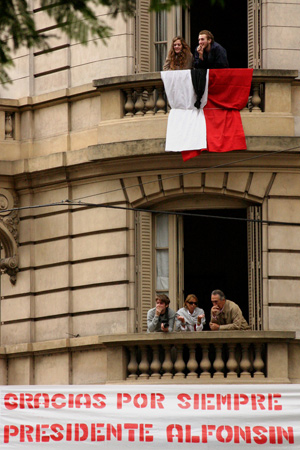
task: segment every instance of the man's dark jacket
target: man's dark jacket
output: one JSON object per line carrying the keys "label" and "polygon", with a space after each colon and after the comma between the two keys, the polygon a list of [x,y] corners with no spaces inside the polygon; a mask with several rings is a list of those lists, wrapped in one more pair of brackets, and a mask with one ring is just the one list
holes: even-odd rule
{"label": "man's dark jacket", "polygon": [[196,47],[194,55],[194,67],[197,68],[211,69],[220,68],[228,68],[229,64],[227,58],[227,53],[225,49],[221,45],[216,42],[212,42],[210,52],[206,52],[204,49],[203,56],[203,60],[200,59],[198,52]]}

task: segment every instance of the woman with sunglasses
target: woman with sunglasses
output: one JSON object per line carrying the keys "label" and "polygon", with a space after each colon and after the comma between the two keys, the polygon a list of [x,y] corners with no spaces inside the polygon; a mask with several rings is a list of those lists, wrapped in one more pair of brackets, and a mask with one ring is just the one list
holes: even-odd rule
{"label": "woman with sunglasses", "polygon": [[187,297],[182,308],[177,311],[176,316],[176,331],[202,331],[205,323],[206,323],[204,310],[198,307],[198,298],[193,294],[187,295]]}

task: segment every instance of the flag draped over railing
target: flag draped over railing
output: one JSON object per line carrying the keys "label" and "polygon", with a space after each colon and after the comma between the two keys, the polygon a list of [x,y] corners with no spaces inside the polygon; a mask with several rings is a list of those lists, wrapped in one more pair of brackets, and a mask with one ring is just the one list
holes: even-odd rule
{"label": "flag draped over railing", "polygon": [[169,115],[166,140],[166,151],[181,151],[184,161],[199,155],[204,150],[211,152],[227,152],[235,150],[243,150],[247,148],[240,112],[247,104],[251,86],[253,69],[209,69],[207,73],[206,88],[202,98],[200,111],[195,107],[196,95],[193,88],[190,71],[174,71],[162,72],[162,77],[169,103],[172,108]]}

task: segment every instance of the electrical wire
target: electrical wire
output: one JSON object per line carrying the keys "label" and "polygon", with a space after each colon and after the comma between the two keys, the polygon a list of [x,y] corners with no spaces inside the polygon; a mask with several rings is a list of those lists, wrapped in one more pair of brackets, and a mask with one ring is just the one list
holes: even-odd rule
{"label": "electrical wire", "polygon": [[169,215],[194,217],[236,221],[246,222],[257,223],[264,225],[298,226],[300,226],[300,223],[296,222],[292,222],[274,221],[258,219],[231,217],[222,216],[210,214],[193,213],[184,211],[178,211],[156,210],[130,207],[114,205],[84,202],[80,201],[64,200],[64,201],[40,205],[36,205],[12,208],[3,210],[1,210],[1,213],[32,209],[36,209],[48,207],[60,206],[64,207],[73,206],[78,206],[92,208],[103,208],[121,210],[131,211],[136,212],[146,212],[158,214],[164,214]]}
{"label": "electrical wire", "polygon": [[[68,199],[58,202],[36,205],[26,206],[0,210],[1,213],[26,210],[31,209],[36,209],[48,207],[63,206],[77,206],[93,208],[98,207],[103,208],[125,210],[140,212],[149,212],[159,214],[207,218],[216,219],[238,221],[250,222],[271,225],[300,226],[300,223],[294,222],[273,221],[257,219],[230,217],[206,214],[193,213],[178,211],[153,210],[149,209],[138,208],[96,203],[83,202],[80,200],[87,198],[112,193],[118,191],[123,191],[123,188],[119,188],[108,191],[89,195],[77,198],[72,200]],[[189,171],[182,173],[185,175],[206,172],[213,169],[220,168],[239,163],[257,159],[298,149],[300,148],[300,146],[296,146],[290,148],[262,154],[225,163]],[[126,187],[126,189],[137,187],[156,182],[158,180],[150,180],[150,181]],[[178,174],[162,178],[161,181],[167,180],[173,178],[178,177]]]}
{"label": "electrical wire", "polygon": [[91,207],[99,207],[112,209],[133,211],[138,212],[147,212],[151,213],[181,216],[195,217],[226,220],[239,221],[271,225],[299,226],[300,226],[300,223],[296,223],[276,221],[257,219],[230,217],[216,215],[196,213],[192,213],[183,211],[177,212],[178,211],[173,211],[157,210],[129,207],[114,205],[97,204],[93,203],[81,202],[76,202],[68,201],[68,204],[73,205],[71,206],[79,205]]}

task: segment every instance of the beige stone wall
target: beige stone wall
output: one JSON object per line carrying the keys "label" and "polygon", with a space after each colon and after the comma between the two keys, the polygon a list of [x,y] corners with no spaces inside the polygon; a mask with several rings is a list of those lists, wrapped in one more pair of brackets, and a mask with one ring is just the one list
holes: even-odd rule
{"label": "beige stone wall", "polygon": [[[78,350],[71,353],[66,351],[65,341],[62,341],[61,351],[50,348],[42,350],[35,355],[24,356],[21,354],[9,357],[8,360],[0,360],[0,383],[4,385],[21,385],[33,384],[37,385],[54,384],[62,385],[67,384],[99,384],[105,382],[107,378],[107,355],[105,350],[91,347],[91,349]],[[56,342],[59,348],[59,341]],[[2,367],[1,362],[4,362]]]}
{"label": "beige stone wall", "polygon": [[278,69],[283,67],[286,69],[295,69],[300,70],[300,40],[299,36],[300,26],[300,4],[299,0],[293,0],[289,1],[283,0],[262,0],[262,69]]}
{"label": "beige stone wall", "polygon": [[6,385],[7,383],[7,362],[6,358],[4,354],[4,348],[0,348],[2,351],[0,355],[0,384],[2,385]]}
{"label": "beige stone wall", "polygon": [[126,21],[120,16],[115,19],[109,14],[107,8],[98,6],[96,11],[98,16],[108,25],[112,28],[112,36],[105,43],[101,40],[89,37],[85,46],[66,37],[45,12],[39,9],[39,1],[33,1],[33,12],[38,31],[51,35],[47,51],[37,48],[29,49],[21,48],[13,56],[14,67],[8,71],[14,84],[0,87],[0,97],[17,99],[34,95],[38,95],[91,83],[93,79],[100,77],[108,77],[112,75],[126,75],[134,73],[134,20],[130,19]]}
{"label": "beige stone wall", "polygon": [[[3,384],[91,384],[123,379],[120,374],[123,370],[114,347],[109,351],[96,344],[103,335],[124,336],[135,331],[136,310],[135,245],[134,216],[132,212],[121,210],[56,205],[22,210],[20,214],[19,243],[20,269],[15,286],[11,284],[7,275],[1,276],[1,321],[0,362],[0,379]],[[190,174],[191,166],[183,166],[180,156],[159,154],[151,156],[152,147],[149,142],[148,156],[143,156],[143,143],[136,147],[140,155],[117,160],[103,157],[101,145],[89,153],[90,163],[68,164],[68,160],[62,160],[63,168],[47,157],[39,157],[24,175],[20,172],[13,177],[21,206],[42,205],[69,199],[124,206],[131,205],[143,207],[161,205],[170,209],[247,206],[252,203],[263,205],[263,218],[275,221],[300,222],[298,154],[277,155],[264,161],[254,160],[241,167],[229,167],[228,162],[250,155],[257,145],[264,152],[269,140],[260,138],[260,145],[251,142],[248,153],[231,153],[218,158],[218,164],[227,163],[226,169],[202,172],[201,168],[212,164],[211,155],[207,154],[193,161],[193,169],[199,169],[200,173]],[[299,330],[298,308],[299,262],[299,226],[275,225],[264,226],[263,244],[264,312],[264,330]],[[294,380],[298,380],[298,372],[289,360],[286,352],[285,377],[290,369]],[[298,347],[292,347],[294,359],[298,353]],[[12,187],[12,183],[2,181],[7,189]],[[277,139],[272,145],[273,151],[281,140]],[[75,344],[74,350],[70,347],[69,336]],[[287,148],[293,144],[291,139],[284,144]],[[122,156],[121,146],[115,150]],[[269,354],[273,365],[276,358]],[[123,154],[127,144],[123,142]]]}
{"label": "beige stone wall", "polygon": [[[242,111],[242,117],[247,136],[248,154],[234,152],[224,155],[205,154],[189,163],[183,164],[180,155],[164,153],[164,141],[167,118],[165,113],[124,118],[124,98],[121,88],[101,91],[91,87],[82,87],[56,93],[42,94],[31,98],[34,107],[30,109],[30,102],[21,100],[17,107],[13,100],[7,102],[11,110],[15,109],[15,126],[18,139],[6,139],[5,112],[1,115],[3,144],[1,172],[10,182],[2,182],[3,187],[15,188],[21,206],[43,205],[68,199],[83,199],[122,206],[156,207],[160,205],[170,209],[246,207],[252,204],[262,204],[264,218],[292,222],[298,219],[299,165],[297,154],[290,152],[264,159],[242,162],[245,157],[260,152],[289,149],[297,145],[298,141],[293,135],[293,120],[291,95],[293,74],[278,72],[271,77],[267,73],[265,87],[265,107],[267,111]],[[135,246],[134,213],[130,211],[76,206],[55,206],[20,211],[19,244],[19,271],[16,284],[12,285],[7,275],[2,276],[0,345],[14,345],[63,339],[71,335],[90,336],[104,334],[121,334],[135,331],[137,306],[135,270]],[[264,229],[264,293],[264,329],[297,329],[297,300],[290,302],[283,292],[287,288],[296,295],[298,279],[298,228],[273,225]],[[226,169],[193,174],[187,173],[191,167],[209,167],[213,164],[226,164]],[[290,314],[289,302],[296,311],[292,320],[280,323],[278,318]],[[10,152],[11,147],[5,144],[15,145],[15,152]],[[236,165],[236,159],[241,159],[241,164]],[[265,133],[273,136],[261,137]]]}
{"label": "beige stone wall", "polygon": [[[34,209],[25,209],[20,212],[19,243],[19,271],[16,284],[12,285],[7,275],[2,275],[1,290],[1,345],[7,345],[63,339],[71,335],[87,336],[109,334],[120,334],[134,331],[137,300],[135,290],[135,245],[134,212],[124,210],[55,205]],[[204,172],[189,174],[189,169],[178,168],[179,158],[167,156],[166,163],[176,165],[169,169],[158,169],[165,157],[152,157],[144,163],[143,158],[134,158],[135,172],[130,158],[116,164],[110,161],[82,166],[33,173],[28,179],[20,175],[16,177],[15,182],[21,207],[47,204],[70,199],[112,204],[121,207],[129,204],[143,207],[161,205],[165,208],[180,209],[231,207],[246,207],[251,204],[261,204],[263,208],[263,219],[274,221],[299,222],[300,201],[298,197],[300,178],[297,167],[297,155],[288,154],[289,165],[294,169],[278,170],[272,165],[287,162],[287,156],[272,158],[263,169],[260,163],[255,161],[248,167]],[[297,288],[299,284],[299,226],[275,225],[264,226],[263,246],[264,311],[264,328],[272,330],[294,330],[299,328]],[[227,163],[243,156],[233,153],[222,157]],[[209,155],[204,155],[195,162],[209,165]],[[40,164],[46,157],[39,157]],[[112,170],[117,174],[108,175]]]}
{"label": "beige stone wall", "polygon": [[300,136],[300,89],[298,85],[296,85],[292,87],[292,111],[294,116],[295,128],[295,134],[296,136]]}
{"label": "beige stone wall", "polygon": [[[101,97],[92,86],[83,86],[81,87],[37,96],[17,102],[11,99],[7,100],[8,106],[4,106],[4,110],[0,112],[0,132],[1,160],[31,159],[40,156],[51,155],[57,153],[73,151],[97,144],[98,126],[101,120]],[[7,114],[12,114],[12,137],[8,138],[5,131]],[[34,103],[34,109],[30,105]],[[3,105],[7,102],[2,100]]]}
{"label": "beige stone wall", "polygon": [[[39,209],[26,209],[20,213],[19,250],[20,270],[16,284],[12,286],[8,276],[2,276],[1,327],[1,343],[4,345],[67,338],[70,334],[82,336],[115,333],[125,333],[134,331],[132,318],[134,302],[132,285],[134,281],[134,228],[133,213],[123,210],[96,208],[50,206]],[[38,205],[61,201],[69,198],[78,198],[113,190],[121,185],[116,181],[86,180],[69,184],[57,179],[58,184],[36,188],[29,193],[25,188],[19,191],[20,206]],[[108,201],[120,206],[127,206],[121,189],[115,193],[95,196],[92,201]]]}
{"label": "beige stone wall", "polygon": [[[117,86],[98,90],[92,86],[92,80],[132,74],[134,70],[134,20],[124,22],[120,17],[113,21],[101,7],[97,13],[116,30],[106,46],[89,40],[86,47],[70,41],[57,30],[50,42],[51,52],[21,49],[14,55],[15,66],[10,73],[14,83],[6,89],[0,87],[1,104],[0,119],[1,173],[0,188],[15,189],[22,207],[47,204],[68,199],[120,206],[153,207],[163,206],[172,210],[200,208],[246,207],[252,204],[262,205],[263,219],[295,223],[295,226],[273,224],[263,226],[263,313],[265,330],[299,330],[300,316],[300,238],[300,187],[299,152],[275,155],[269,158],[243,162],[243,158],[297,146],[300,133],[299,86],[293,74],[257,75],[256,83],[264,83],[263,110],[243,111],[241,115],[247,138],[248,153],[234,152],[224,155],[203,154],[200,158],[183,164],[181,156],[163,152],[167,121],[167,114],[143,114],[124,118],[124,88],[136,89],[129,79]],[[0,384],[96,384],[124,379],[124,352],[118,345],[106,347],[100,340],[103,335],[116,337],[136,332],[137,302],[135,214],[131,211],[75,205],[61,206],[56,205],[21,210],[19,216],[19,271],[16,284],[12,285],[7,274],[1,276],[0,327]],[[299,69],[299,47],[300,2],[295,0],[263,1],[263,69]],[[300,376],[297,366],[299,347],[280,343],[269,354],[270,367],[276,370],[279,350],[284,357],[283,378],[299,382]],[[39,1],[33,1],[39,31],[52,24],[39,7]],[[12,113],[13,136],[9,137],[6,129],[7,113]],[[226,168],[203,171],[204,166],[226,164]],[[153,86],[145,76],[146,84],[140,78],[138,87]],[[187,173],[198,168],[200,173]]]}
{"label": "beige stone wall", "polygon": [[265,324],[269,329],[278,330],[283,328],[287,330],[299,330],[300,308],[300,297],[299,293],[300,283],[300,273],[299,269],[300,257],[300,248],[299,244],[300,232],[300,228],[298,224],[300,223],[300,200],[299,196],[300,178],[300,173],[277,173],[267,201],[266,211],[267,217],[270,221],[278,221],[291,223],[295,223],[295,226],[280,225],[269,225],[267,233],[267,252],[265,256],[266,261],[264,277],[268,278],[268,287],[264,293],[268,304],[268,323]]}

